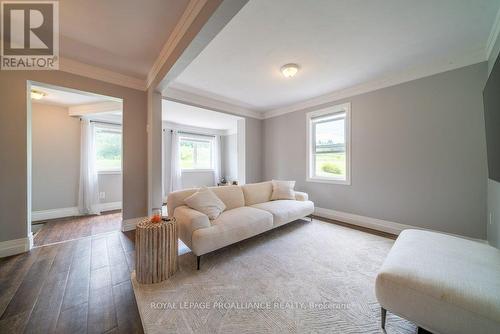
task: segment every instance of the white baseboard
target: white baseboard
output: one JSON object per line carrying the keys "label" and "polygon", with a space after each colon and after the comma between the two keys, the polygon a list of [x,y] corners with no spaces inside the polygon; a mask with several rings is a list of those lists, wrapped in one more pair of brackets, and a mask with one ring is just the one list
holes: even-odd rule
{"label": "white baseboard", "polygon": [[80,215],[80,213],[78,209],[78,207],[67,207],[69,208],[48,209],[50,210],[33,211],[32,214],[32,221],[37,221],[54,219],[68,217],[76,216]]}
{"label": "white baseboard", "polygon": [[122,232],[124,232],[134,230],[136,229],[136,225],[140,222],[147,217],[136,217],[138,218],[134,218],[123,220],[122,221]]}
{"label": "white baseboard", "polygon": [[108,203],[100,203],[99,206],[99,210],[102,212],[117,210],[120,210],[122,207],[122,202],[110,202]]}
{"label": "white baseboard", "polygon": [[0,258],[18,254],[29,251],[33,246],[33,236],[31,235],[28,237],[24,238],[5,241],[0,242]]}
{"label": "white baseboard", "polygon": [[364,216],[328,209],[316,207],[314,213],[316,216],[330,219],[375,230],[397,235],[399,235],[403,230],[410,229],[417,229],[445,234],[456,237],[463,238],[474,241],[484,243],[488,243],[487,240],[474,238],[452,233],[435,230],[411,225],[407,225],[375,218]]}
{"label": "white baseboard", "polygon": [[355,225],[363,227],[396,235],[399,235],[403,230],[408,229],[423,229],[418,227],[398,223],[354,214],[328,209],[316,207],[314,213],[314,215]]}
{"label": "white baseboard", "polygon": [[[80,214],[78,207],[69,207],[65,208],[61,208],[45,210],[35,211],[32,212],[32,221],[38,221],[69,217],[77,216],[81,215]],[[122,206],[122,202],[110,202],[108,203],[100,203],[98,206],[100,211],[102,212],[115,210],[119,210]]]}

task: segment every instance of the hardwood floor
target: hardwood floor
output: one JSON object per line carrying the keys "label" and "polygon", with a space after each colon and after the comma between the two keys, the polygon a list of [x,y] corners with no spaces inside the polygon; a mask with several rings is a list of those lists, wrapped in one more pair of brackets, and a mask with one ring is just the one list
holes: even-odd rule
{"label": "hardwood floor", "polygon": [[42,228],[38,231],[34,237],[34,246],[40,246],[54,243],[64,241],[76,239],[113,231],[120,231],[121,227],[121,221],[122,217],[121,212],[111,212],[96,216],[91,216],[73,217],[51,220],[45,222]]}
{"label": "hardwood floor", "polygon": [[0,260],[0,333],[142,333],[142,327],[130,279],[130,274],[134,267],[134,231],[123,233],[114,230],[113,232],[89,236],[81,239],[35,248],[30,252]]}

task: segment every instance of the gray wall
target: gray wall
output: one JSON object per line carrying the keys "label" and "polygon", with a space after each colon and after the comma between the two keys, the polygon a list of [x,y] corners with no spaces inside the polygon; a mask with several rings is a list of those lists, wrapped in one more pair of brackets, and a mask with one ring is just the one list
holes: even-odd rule
{"label": "gray wall", "polygon": [[78,118],[68,116],[68,109],[63,107],[33,103],[32,108],[32,211],[73,207],[77,206],[80,159],[80,122]]}
{"label": "gray wall", "polygon": [[490,179],[488,181],[488,212],[487,235],[487,239],[490,244],[495,247],[500,248],[500,182]]}
{"label": "gray wall", "polygon": [[[32,211],[76,207],[78,203],[78,196],[80,160],[80,123],[79,118],[69,117],[67,108],[58,106],[33,103],[32,108]],[[105,199],[99,199],[101,203],[122,202],[122,174],[99,174],[98,180],[99,192],[105,192]]]}
{"label": "gray wall", "polygon": [[[495,167],[490,163],[489,177],[488,182],[488,208],[487,215],[488,219],[487,226],[487,237],[490,244],[500,249],[500,182],[498,182],[498,174],[500,174],[498,170],[492,171]],[[499,116],[500,111],[497,106],[493,106],[493,110],[489,110],[490,115],[489,116],[490,122],[486,124],[487,129],[489,126],[488,147],[489,145],[488,159],[492,159],[495,158],[489,154],[500,147],[500,140],[499,135],[500,131]],[[500,54],[500,36],[498,36],[495,44],[488,61],[488,75],[491,75],[494,67],[497,78],[500,64],[499,52]],[[491,97],[498,99],[497,95],[500,90],[497,79],[496,87],[491,89]],[[497,181],[494,180],[493,174],[497,174]],[[486,108],[485,104],[485,113],[487,113]]]}
{"label": "gray wall", "polygon": [[264,127],[264,179],[291,179],[297,181],[297,188],[308,192],[316,206],[411,225],[484,239],[486,235],[486,152],[482,97],[487,70],[485,62],[341,100],[331,104],[351,102],[352,114],[352,186],[305,182],[306,172],[306,112],[314,109],[300,111],[265,120]]}
{"label": "gray wall", "polygon": [[228,181],[237,180],[238,172],[238,162],[237,139],[237,134],[232,134],[230,135],[221,136],[221,154],[222,158],[221,165],[221,175],[225,177]]}
{"label": "gray wall", "polygon": [[245,162],[246,168],[246,183],[254,183],[263,181],[263,164],[265,157],[263,153],[263,130],[264,124],[263,120],[261,120],[246,117],[245,120],[245,148],[246,158]]}
{"label": "gray wall", "polygon": [[98,200],[102,203],[107,203],[122,202],[122,173],[114,173],[112,174],[99,174],[98,178],[99,192],[104,192],[105,198]]}
{"label": "gray wall", "polygon": [[28,80],[66,87],[123,99],[123,148],[123,215],[124,219],[140,217],[147,215],[147,139],[146,135],[147,103],[146,92],[115,85],[96,80],[59,71],[1,71],[0,76],[0,241],[23,238],[27,238],[28,226],[28,194],[28,173],[30,141],[28,127],[30,121],[27,100],[27,84]]}

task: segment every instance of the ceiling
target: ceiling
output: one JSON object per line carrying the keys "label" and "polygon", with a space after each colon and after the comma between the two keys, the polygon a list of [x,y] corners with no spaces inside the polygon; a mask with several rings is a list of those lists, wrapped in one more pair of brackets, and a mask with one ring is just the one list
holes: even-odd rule
{"label": "ceiling", "polygon": [[[437,62],[452,63],[465,57],[479,61],[486,60],[486,44],[500,6],[499,0],[370,0],[317,0],[313,1],[293,0],[254,0],[248,2],[187,68],[176,78],[170,87],[263,112],[289,106],[299,102],[382,78],[392,73],[397,74],[416,67],[425,68]],[[301,65],[298,74],[292,79],[283,78],[279,70],[282,65],[293,62]]]}
{"label": "ceiling", "polygon": [[162,120],[174,123],[181,125],[211,129],[220,130],[227,130],[236,132],[237,128],[237,121],[240,117],[230,115],[184,104],[163,99],[162,102]]}
{"label": "ceiling", "polygon": [[66,107],[96,103],[108,101],[112,99],[107,97],[90,93],[76,91],[64,89],[50,88],[46,86],[40,86],[32,84],[31,89],[39,91],[48,94],[40,100],[33,100],[37,103],[52,104]]}
{"label": "ceiling", "polygon": [[[110,103],[117,104],[117,99],[81,91],[71,90],[64,88],[50,87],[43,85],[32,84],[31,87],[32,90],[40,91],[46,94],[42,99],[38,100],[31,99],[33,103],[55,105],[68,108],[68,116],[81,117],[85,116],[95,121],[110,122],[118,124],[122,124],[122,111],[120,110],[109,111],[109,108],[103,110],[103,103]],[[86,108],[80,115],[77,110],[82,111],[81,107]]]}
{"label": "ceiling", "polygon": [[100,67],[144,80],[162,48],[187,6],[189,0],[149,0],[145,1],[129,0],[60,0],[59,5],[60,17],[60,55],[83,63]]}

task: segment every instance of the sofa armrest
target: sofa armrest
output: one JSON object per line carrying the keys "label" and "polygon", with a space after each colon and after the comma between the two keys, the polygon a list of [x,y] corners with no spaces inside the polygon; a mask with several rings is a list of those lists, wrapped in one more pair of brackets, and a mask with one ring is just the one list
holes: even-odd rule
{"label": "sofa armrest", "polygon": [[308,199],[308,194],[304,192],[295,191],[295,199],[298,201],[307,201]]}
{"label": "sofa armrest", "polygon": [[211,226],[208,216],[200,212],[190,208],[184,205],[179,207],[175,208],[174,213],[174,217],[176,221],[178,227],[179,235],[180,239],[190,247],[191,247],[191,240],[193,232],[199,229],[206,228]]}

